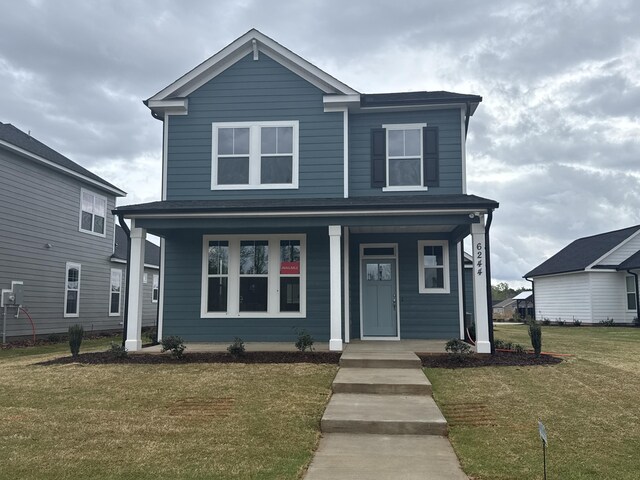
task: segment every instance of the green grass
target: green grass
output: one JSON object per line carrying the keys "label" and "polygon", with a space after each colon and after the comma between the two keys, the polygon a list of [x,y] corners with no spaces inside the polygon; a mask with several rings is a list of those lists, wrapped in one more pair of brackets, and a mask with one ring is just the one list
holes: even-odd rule
{"label": "green grass", "polygon": [[[282,365],[208,364],[114,365],[71,365],[37,366],[36,362],[69,353],[68,345],[0,351],[0,479],[159,479],[297,479],[310,460],[319,435],[319,421],[329,395],[331,382],[337,369],[335,365],[292,364]],[[112,339],[83,342],[82,352],[92,348],[104,348]]]}
{"label": "green grass", "polygon": [[[18,357],[22,357],[47,354],[57,354],[57,356],[70,355],[70,349],[68,341],[64,342],[32,347],[20,347],[4,349],[0,350],[0,363],[6,359],[10,359]],[[81,353],[93,350],[104,350],[110,346],[110,342],[121,343],[122,339],[119,335],[114,337],[108,337],[93,339],[87,339],[83,340],[80,350]]]}
{"label": "green grass", "polygon": [[[596,328],[584,327],[543,327],[542,350],[574,355],[560,365],[529,367],[499,367],[468,369],[427,369],[427,375],[433,384],[434,396],[445,416],[451,420],[450,438],[466,473],[477,479],[542,479],[542,453],[537,424],[538,418],[544,422],[548,435],[548,474],[550,479],[637,479],[640,471],[640,329],[614,327]],[[497,324],[494,337],[507,341],[518,342],[530,348],[526,327]]]}

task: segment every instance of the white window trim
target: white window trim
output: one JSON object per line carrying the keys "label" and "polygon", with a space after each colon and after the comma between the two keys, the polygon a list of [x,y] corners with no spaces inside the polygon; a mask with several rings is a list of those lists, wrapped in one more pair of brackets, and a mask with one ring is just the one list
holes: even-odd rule
{"label": "white window trim", "polygon": [[[386,130],[385,135],[385,157],[386,179],[386,186],[382,188],[383,192],[416,191],[427,191],[428,187],[424,186],[424,150],[422,129],[428,125],[425,123],[417,123],[413,124],[386,124],[381,126]],[[398,130],[406,130],[409,129],[420,129],[420,185],[400,186],[389,186],[389,180],[389,131]]]}
{"label": "white window trim", "polygon": [[[109,209],[108,206],[107,198],[92,191],[87,189],[81,188],[80,196],[79,215],[79,230],[80,232],[104,238],[106,237],[107,225],[107,213]],[[82,214],[83,210],[82,205],[82,200],[85,193],[91,194],[97,199],[102,199],[105,203],[104,230],[102,234],[95,232],[92,230],[86,230],[82,228]],[[115,232],[114,234],[114,243],[115,241]],[[94,220],[95,222],[95,215]]]}
{"label": "white window trim", "polygon": [[[418,243],[418,269],[419,293],[432,294],[446,294],[450,293],[450,279],[449,256],[449,245],[447,240],[420,240]],[[443,274],[444,286],[443,288],[425,288],[424,271],[424,246],[443,246],[443,266],[444,270]]]}
{"label": "white window trim", "polygon": [[[158,274],[154,274],[152,278],[152,288],[151,297],[152,303],[158,303],[159,293],[159,276]],[[158,289],[158,294],[157,298],[154,299],[154,291]]]}
{"label": "white window trim", "polygon": [[143,277],[143,283],[146,284],[148,283],[148,273],[146,272],[144,272]]}
{"label": "white window trim", "polygon": [[[628,306],[628,295],[631,294],[636,295],[635,284],[635,277],[632,275],[625,275],[625,303],[627,312],[635,312],[637,308],[629,309]],[[627,278],[631,278],[634,284],[633,285],[634,289],[632,292],[628,291],[627,286]]]}
{"label": "white window trim", "polygon": [[[121,312],[122,296],[122,285],[123,273],[122,269],[113,268],[110,270],[109,293],[109,301],[108,305],[109,311],[109,317],[115,317],[120,316]],[[120,288],[119,293],[118,308],[118,312],[111,312],[111,302],[112,290],[111,277],[114,271],[119,273],[120,282],[119,280]]]}
{"label": "white window trim", "polygon": [[[72,262],[67,262],[66,265],[64,282],[65,280],[64,309],[64,318],[75,318],[79,317],[80,306],[81,274],[81,264]],[[67,313],[68,288],[68,274],[70,269],[77,268],[78,270],[78,279],[77,300],[77,304],[76,313]]]}
{"label": "white window trim", "polygon": [[[298,189],[299,181],[299,121],[294,120],[290,121],[269,121],[212,123],[212,157],[211,190],[244,190],[277,189]],[[292,178],[292,183],[282,184],[260,184],[261,173],[260,169],[261,161],[261,127],[293,127]],[[249,171],[249,184],[219,185],[217,176],[218,168],[218,128],[250,128]]]}
{"label": "white window trim", "polygon": [[[269,234],[267,235],[207,235],[203,236],[201,284],[201,318],[306,318],[306,234],[287,234],[275,235]],[[240,242],[247,240],[265,240],[269,242],[268,279],[268,291],[267,312],[239,312],[239,294],[240,276],[239,272],[240,260]],[[208,260],[208,241],[229,241],[229,263],[227,312],[207,312]],[[280,294],[280,240],[300,240],[300,312],[279,312]]]}

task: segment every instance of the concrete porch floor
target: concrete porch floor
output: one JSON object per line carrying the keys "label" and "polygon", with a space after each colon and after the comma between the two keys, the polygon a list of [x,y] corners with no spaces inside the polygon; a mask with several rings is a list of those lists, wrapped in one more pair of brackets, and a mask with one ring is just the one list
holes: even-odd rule
{"label": "concrete porch floor", "polygon": [[[348,344],[344,345],[344,352],[404,352],[427,353],[445,353],[445,347],[446,341],[440,340],[427,340],[371,341],[353,340]],[[246,351],[273,351],[278,352],[297,351],[293,342],[245,342]],[[216,342],[186,342],[186,353],[193,352],[226,352],[230,343]],[[161,353],[161,345],[143,347],[140,351],[130,353]],[[313,344],[314,351],[329,351],[328,342],[317,342]]]}

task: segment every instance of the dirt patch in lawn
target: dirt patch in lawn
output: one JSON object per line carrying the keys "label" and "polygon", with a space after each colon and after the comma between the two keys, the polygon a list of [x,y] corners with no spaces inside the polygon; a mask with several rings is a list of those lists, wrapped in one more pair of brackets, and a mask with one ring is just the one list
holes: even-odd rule
{"label": "dirt patch in lawn", "polygon": [[469,354],[465,355],[443,354],[418,354],[422,362],[423,367],[434,368],[468,368],[494,366],[523,366],[554,365],[562,362],[562,358],[555,357],[550,355],[544,354],[537,356],[527,353],[496,352],[494,355],[485,355]]}
{"label": "dirt patch in lawn", "polygon": [[202,352],[186,353],[182,359],[176,359],[168,354],[135,354],[122,358],[115,358],[110,352],[97,352],[95,353],[84,353],[75,358],[70,356],[61,357],[43,362],[37,365],[53,365],[77,363],[82,364],[166,364],[189,363],[235,363],[258,364],[293,363],[338,364],[341,352],[247,352],[242,356],[234,357],[225,352]]}

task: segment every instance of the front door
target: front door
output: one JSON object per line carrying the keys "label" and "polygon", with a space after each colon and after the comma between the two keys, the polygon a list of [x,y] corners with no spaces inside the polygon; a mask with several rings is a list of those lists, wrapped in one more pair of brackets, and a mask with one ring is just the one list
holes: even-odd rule
{"label": "front door", "polygon": [[362,337],[397,337],[397,309],[396,286],[396,270],[395,259],[370,259],[364,258],[361,265],[362,303]]}

